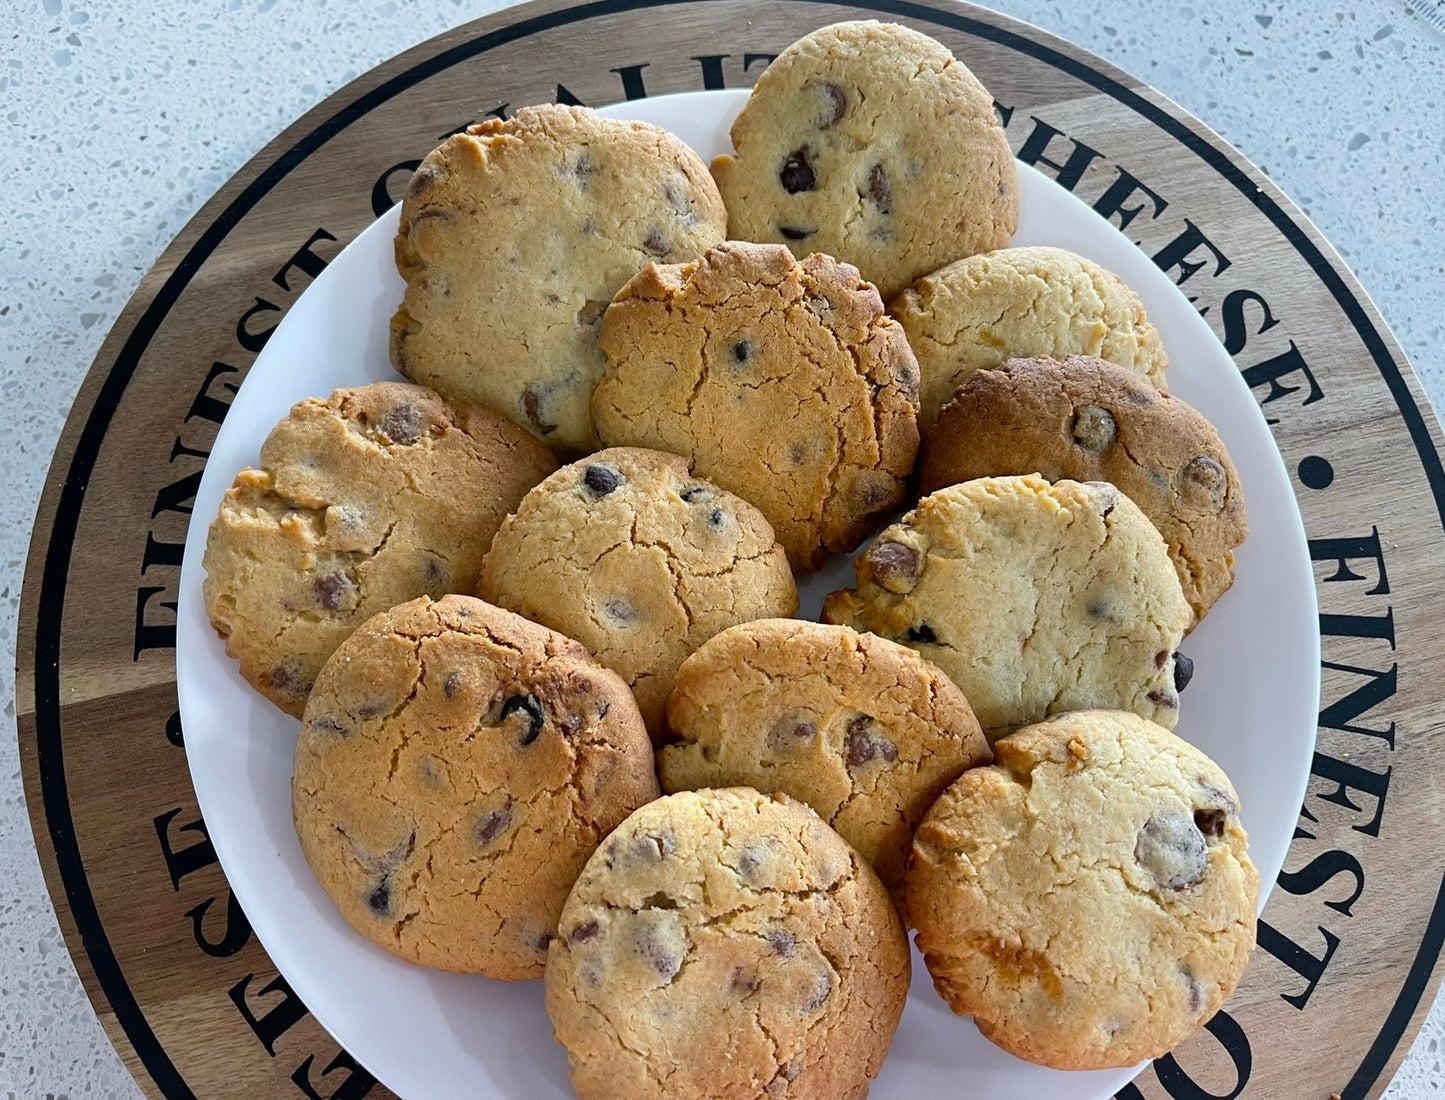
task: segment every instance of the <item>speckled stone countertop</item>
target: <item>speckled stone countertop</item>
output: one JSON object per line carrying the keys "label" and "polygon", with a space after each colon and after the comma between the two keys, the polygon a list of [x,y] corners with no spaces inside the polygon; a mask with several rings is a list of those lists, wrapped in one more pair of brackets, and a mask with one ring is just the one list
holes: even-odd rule
{"label": "speckled stone countertop", "polygon": [[[201,204],[288,123],[348,81],[395,53],[450,27],[506,6],[493,0],[370,1],[220,0],[205,5],[178,0],[14,0],[0,9],[0,111],[5,118],[0,157],[0,393],[4,399],[3,522],[0,526],[4,724],[0,731],[0,1097],[139,1097],[91,1009],[66,951],[41,876],[25,809],[14,732],[15,623],[30,528],[52,451],[79,383],[142,275]],[[1344,257],[1393,329],[1438,410],[1445,389],[1445,38],[1401,0],[1157,4],[1151,0],[1115,0],[1103,9],[1053,0],[999,0],[993,6],[1078,43],[1149,82],[1219,132],[1274,179]],[[1445,1096],[1445,1010],[1439,1000],[1386,1096]]]}

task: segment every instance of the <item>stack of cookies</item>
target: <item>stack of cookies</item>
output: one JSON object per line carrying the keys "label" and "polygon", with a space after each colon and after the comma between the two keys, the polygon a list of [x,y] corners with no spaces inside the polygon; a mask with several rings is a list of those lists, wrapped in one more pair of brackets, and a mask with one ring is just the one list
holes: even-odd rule
{"label": "stack of cookies", "polygon": [[[1239,478],[1212,426],[1166,390],[1166,352],[1135,294],[1096,264],[1057,248],[1007,248],[1019,216],[1017,171],[986,89],[939,42],[899,26],[857,21],[819,29],[770,64],[731,130],[735,152],[708,166],[667,132],[563,106],[530,107],[451,136],[422,162],[406,192],[394,249],[406,296],[391,321],[392,363],[407,377],[297,404],[226,496],[205,549],[207,610],[248,682],[301,722],[291,794],[304,857],[353,929],[410,962],[507,980],[545,976],[547,1008],[582,1096],[862,1096],[887,1053],[909,989],[909,925],[940,995],[1007,1051],[1058,1068],[1121,1066],[1163,1053],[1209,1018],[1236,985],[1253,944],[1257,884],[1229,778],[1171,731],[1193,668],[1180,643],[1233,581],[1233,550],[1247,533]],[[851,588],[827,596],[819,623],[798,619],[797,579],[869,539]]]}

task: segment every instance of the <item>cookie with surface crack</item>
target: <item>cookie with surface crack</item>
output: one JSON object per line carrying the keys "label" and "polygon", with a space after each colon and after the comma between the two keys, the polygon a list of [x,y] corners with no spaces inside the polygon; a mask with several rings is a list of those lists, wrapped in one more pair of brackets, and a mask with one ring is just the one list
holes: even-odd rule
{"label": "cookie with surface crack", "polygon": [[482,558],[496,529],[528,490],[557,466],[550,452],[531,436],[494,412],[468,401],[447,402],[425,387],[398,382],[378,382],[299,402],[271,432],[260,449],[259,468],[241,470],[209,529],[204,558],[203,596],[210,619],[246,680],[288,713],[299,717],[318,670],[343,639],[370,616],[414,597],[473,590]]}
{"label": "cookie with surface crack", "polygon": [[598,339],[609,364],[591,400],[598,433],[608,444],[652,447],[689,456],[696,472],[755,504],[768,519],[796,569],[817,569],[828,551],[850,551],[899,504],[919,446],[916,421],[917,367],[900,327],[883,314],[881,298],[850,266],[818,254],[797,262],[783,246],[727,242],[688,265],[647,266],[621,289],[603,319]]}
{"label": "cookie with surface crack", "polygon": [[608,1098],[861,1097],[877,1073],[901,1016],[909,981],[909,954],[904,931],[883,886],[866,862],[809,808],[786,797],[737,788],[671,794],[634,812],[592,856],[567,900],[545,969],[545,1003],[557,1037],[568,1049],[573,1084],[581,1100]]}
{"label": "cookie with surface crack", "polygon": [[1108,481],[1117,486],[1147,515],[1163,536],[1197,623],[1233,582],[1233,551],[1247,536],[1246,512],[1238,475],[1213,425],[1184,401],[1159,392],[1132,371],[1095,357],[1071,356],[1061,362],[1047,357],[1010,360],[997,370],[980,370],[970,376],[925,437],[922,473],[923,492],[977,477],[1037,472],[1049,480]]}
{"label": "cookie with surface crack", "polygon": [[553,104],[519,109],[510,119],[488,119],[448,138],[425,158],[405,190],[395,244],[396,265],[407,284],[403,301],[391,322],[390,353],[397,370],[446,394],[477,399],[523,425],[561,453],[584,453],[597,448],[587,402],[603,366],[596,344],[597,320],[617,289],[649,260],[673,263],[694,258],[725,236],[726,212],[704,162],[679,139],[656,126],[601,117],[586,108]]}
{"label": "cookie with surface crack", "polygon": [[921,425],[926,432],[958,387],[976,370],[995,368],[1011,357],[1094,355],[1127,368],[1159,390],[1165,389],[1168,360],[1158,331],[1148,322],[1141,300],[1119,278],[1088,259],[1059,247],[1011,247],[958,260],[925,276],[889,303],[889,313],[903,325],[920,366]]}
{"label": "cookie with surface crack", "polygon": [[987,743],[965,696],[944,674],[910,648],[842,626],[776,619],[745,623],[714,636],[680,666],[667,708],[670,742],[659,753],[659,772],[664,791],[744,785],[766,792],[783,792],[807,803],[867,859],[891,891],[899,891],[914,828],[941,791],[965,769],[992,760]]}
{"label": "cookie with surface crack", "polygon": [[660,740],[664,726],[663,708],[677,669],[685,657],[718,631],[755,618],[793,615],[798,605],[796,587],[783,552],[765,518],[747,502],[689,473],[687,461],[675,455],[635,448],[613,448],[562,468],[531,490],[499,530],[481,568],[479,595],[581,641],[601,662],[618,672],[633,690],[649,730]]}
{"label": "cookie with surface crack", "polygon": [[1254,945],[1258,874],[1248,857],[1237,796],[1225,773],[1200,750],[1130,713],[1090,711],[1062,715],[998,740],[995,765],[968,771],[946,790],[918,828],[906,884],[909,912],[935,988],[958,1014],[971,1013],[983,1034],[1018,1057],[1063,1069],[1121,1067],[1162,1055],[1211,1018],[1236,986]]}
{"label": "cookie with surface crack", "polygon": [[854,563],[858,587],[830,594],[823,605],[823,620],[873,632],[917,649],[961,687],[989,738],[1051,714],[1095,707],[1129,710],[1173,729],[1188,665],[1174,653],[1192,617],[1161,536],[1135,504],[1108,483],[1049,482],[1033,475],[976,479],[930,493],[897,524],[883,531]]}
{"label": "cookie with surface crack", "polygon": [[940,42],[909,28],[875,21],[852,21],[825,26],[789,46],[764,71],[730,130],[735,156],[718,156],[711,165],[728,211],[728,233],[735,239],[785,243],[799,256],[822,251],[857,266],[887,299],[924,274],[961,257],[1006,246],[1018,223],[1018,188],[1016,165],[987,89]]}
{"label": "cookie with surface crack", "polygon": [[362,625],[323,667],[307,705],[296,748],[292,788],[293,817],[303,853],[319,881],[351,927],[403,959],[442,969],[516,980],[540,976],[566,893],[599,842],[635,808],[658,796],[650,742],[626,685],[571,639],[469,596],[448,595],[435,603],[426,596],[379,614]]}

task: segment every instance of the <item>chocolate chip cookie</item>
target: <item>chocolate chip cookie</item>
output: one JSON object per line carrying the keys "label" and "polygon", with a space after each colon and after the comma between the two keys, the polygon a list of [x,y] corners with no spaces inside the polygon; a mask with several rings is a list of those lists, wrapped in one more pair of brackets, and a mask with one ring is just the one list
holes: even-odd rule
{"label": "chocolate chip cookie", "polygon": [[1162,1055],[1212,1017],[1236,986],[1254,945],[1258,874],[1248,857],[1237,797],[1224,772],[1198,749],[1133,714],[1095,711],[1063,715],[1008,736],[995,744],[996,765],[967,771],[940,798],[917,830],[907,882],[908,911],[918,929],[917,942],[938,992],[958,1014],[971,1013],[982,1034],[1019,1057],[1063,1069],[1121,1067]]}
{"label": "chocolate chip cookie", "polygon": [[747,623],[717,634],[681,665],[668,704],[668,731],[678,740],[660,749],[659,770],[664,791],[744,785],[766,792],[782,792],[806,802],[866,858],[891,891],[900,887],[914,828],[941,791],[965,769],[992,759],[985,739],[963,693],[934,666],[910,648],[847,627],[777,619]]}
{"label": "chocolate chip cookie", "polygon": [[650,447],[686,455],[697,473],[755,504],[773,526],[795,569],[816,569],[828,551],[850,551],[900,503],[917,451],[916,403],[917,367],[900,327],[884,316],[880,297],[851,267],[818,254],[799,261],[780,246],[728,242],[689,265],[647,266],[622,288],[603,319],[599,340],[609,364],[591,400],[597,431],[607,443]]}
{"label": "chocolate chip cookie", "polygon": [[925,492],[977,477],[1037,472],[1049,480],[1110,481],[1143,510],[1163,536],[1196,623],[1233,582],[1233,551],[1247,536],[1247,519],[1239,477],[1213,425],[1181,399],[1162,394],[1134,372],[1096,357],[1072,356],[1061,362],[1045,357],[1011,360],[998,369],[972,373],[925,437],[921,484]]}
{"label": "chocolate chip cookie", "polygon": [[293,814],[303,853],[327,893],[354,930],[402,958],[433,967],[515,980],[540,976],[566,893],[599,842],[633,810],[658,795],[650,742],[626,685],[572,640],[472,597],[451,594],[436,602],[424,597],[382,613],[361,626],[324,666],[306,708],[296,750],[292,790]]}
{"label": "chocolate chip cookie", "polygon": [[1055,713],[1096,707],[1130,710],[1172,729],[1178,718],[1179,689],[1193,666],[1176,660],[1175,651],[1192,617],[1162,538],[1144,514],[1111,484],[1062,480],[1052,485],[1033,475],[977,479],[933,492],[897,524],[884,530],[854,563],[858,588],[829,594],[823,605],[823,620],[875,633],[913,647],[943,670],[964,692],[989,737]]}
{"label": "chocolate chip cookie", "polygon": [[993,368],[1013,357],[1090,355],[1124,366],[1160,390],[1166,388],[1167,356],[1157,330],[1149,323],[1139,297],[1117,277],[1088,259],[1058,247],[1024,247],[1003,249],[959,260],[927,275],[890,302],[889,311],[903,326],[920,365],[921,426],[927,430],[957,389],[975,370]]}
{"label": "chocolate chip cookie", "polygon": [[259,468],[240,471],[209,530],[204,557],[203,597],[210,619],[244,678],[285,711],[299,717],[318,670],[343,639],[371,615],[412,598],[474,588],[482,557],[499,525],[529,489],[557,465],[547,448],[504,418],[470,401],[446,402],[425,387],[396,382],[379,382],[299,402],[273,430],[261,447]]}
{"label": "chocolate chip cookie", "polygon": [[545,1003],[557,1037],[567,1048],[574,1087],[582,1100],[606,1098],[861,1097],[877,1073],[901,1015],[909,980],[909,954],[904,931],[881,883],[862,858],[805,806],[788,798],[732,788],[674,794],[647,805],[628,818],[589,860],[564,908],[545,970]]}
{"label": "chocolate chip cookie", "polygon": [[854,265],[888,300],[919,277],[961,257],[1007,245],[1018,221],[1018,182],[1014,160],[986,89],[946,48],[932,38],[896,24],[854,20],[822,28],[789,46],[764,70],[730,132],[736,156],[719,156],[711,165],[728,211],[728,233],[734,239],[784,243],[800,257],[821,251]]}
{"label": "chocolate chip cookie", "polygon": [[679,456],[633,448],[614,448],[563,468],[530,491],[498,531],[481,569],[478,591],[483,597],[583,642],[601,662],[618,672],[634,691],[649,729],[660,739],[664,726],[664,704],[681,661],[715,633],[748,619],[792,615],[797,608],[797,591],[784,554],[765,518],[747,502],[689,473],[687,462]]}
{"label": "chocolate chip cookie", "polygon": [[405,191],[395,246],[396,265],[407,283],[404,300],[391,323],[391,361],[402,373],[447,395],[470,396],[505,414],[563,453],[584,453],[596,448],[587,402],[603,366],[595,326],[619,286],[650,260],[672,263],[694,258],[723,239],[727,215],[704,163],[680,140],[653,125],[602,118],[586,108],[549,105],[520,109],[509,119],[489,119],[449,138],[424,159]]}

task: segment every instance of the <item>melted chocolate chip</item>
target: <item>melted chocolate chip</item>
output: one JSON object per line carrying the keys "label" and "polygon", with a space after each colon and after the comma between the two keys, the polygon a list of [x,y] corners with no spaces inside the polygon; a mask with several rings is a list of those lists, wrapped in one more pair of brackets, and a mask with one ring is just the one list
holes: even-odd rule
{"label": "melted chocolate chip", "polygon": [[308,694],[311,686],[306,680],[297,662],[293,659],[288,658],[272,668],[269,674],[270,685],[278,690],[295,694]]}
{"label": "melted chocolate chip", "polygon": [[750,360],[752,353],[752,345],[750,340],[746,338],[740,338],[733,343],[731,350],[732,361],[736,364],[745,364]]}
{"label": "melted chocolate chip", "polygon": [[809,228],[779,225],[778,230],[784,237],[790,240],[797,241],[805,240],[816,232],[816,228]]}
{"label": "melted chocolate chip", "polygon": [[1112,415],[1108,410],[1096,405],[1085,405],[1078,409],[1073,423],[1072,434],[1073,441],[1084,449],[1095,452],[1102,452],[1113,443],[1117,436],[1117,425]]}
{"label": "melted chocolate chip", "polygon": [[614,468],[603,464],[593,463],[585,468],[582,481],[587,490],[594,496],[599,498],[608,495],[620,486],[623,480],[621,473]]}
{"label": "melted chocolate chip", "polygon": [[796,944],[796,937],[791,931],[781,928],[774,928],[765,933],[764,937],[776,955],[782,958],[788,958],[793,955]]}
{"label": "melted chocolate chip", "polygon": [[391,895],[388,881],[384,880],[364,896],[365,904],[371,912],[379,916],[391,916]]}
{"label": "melted chocolate chip", "polygon": [[875,719],[868,715],[860,715],[850,721],[847,728],[846,759],[849,768],[858,768],[876,759],[892,762],[898,758],[895,744],[878,730]]}
{"label": "melted chocolate chip", "polygon": [[556,430],[556,424],[544,421],[542,413],[542,404],[547,392],[545,387],[540,388],[529,384],[524,390],[522,396],[522,404],[524,413],[528,421],[536,427],[542,436],[547,435]]}
{"label": "melted chocolate chip", "polygon": [[1204,837],[1192,818],[1177,814],[1161,814],[1150,818],[1139,831],[1135,849],[1135,859],[1151,874],[1161,887],[1172,890],[1181,889],[1199,882],[1204,875],[1207,859]]}
{"label": "melted chocolate chip", "polygon": [[1191,495],[1203,495],[1216,509],[1222,507],[1227,487],[1227,476],[1222,464],[1209,455],[1199,455],[1186,462],[1179,472],[1184,491]]}
{"label": "melted chocolate chip", "polygon": [[809,162],[810,148],[806,144],[789,154],[779,173],[779,180],[785,191],[790,194],[813,190],[815,183],[815,174]]}
{"label": "melted chocolate chip", "polygon": [[1146,698],[1160,706],[1170,709],[1178,709],[1178,698],[1175,692],[1156,689],[1147,693]]}
{"label": "melted chocolate chip", "polygon": [[1191,970],[1181,964],[1179,968],[1182,978],[1187,990],[1189,1012],[1197,1017],[1204,1007],[1205,1001],[1205,993],[1203,985]]}
{"label": "melted chocolate chip", "polygon": [[[659,831],[645,834],[638,837],[636,842],[639,853],[651,862],[658,862],[672,855],[676,849],[676,833],[669,827],[665,827]],[[672,908],[675,904],[666,907]]]}
{"label": "melted chocolate chip", "polygon": [[1182,692],[1191,681],[1194,673],[1194,663],[1192,659],[1180,652],[1174,652],[1174,682],[1176,692]]}
{"label": "melted chocolate chip", "polygon": [[821,1009],[826,1002],[832,991],[832,977],[827,971],[819,971],[811,993],[801,1008],[804,1013],[812,1013]]}
{"label": "melted chocolate chip", "polygon": [[642,249],[650,255],[658,257],[665,256],[670,249],[670,245],[660,229],[652,226],[642,243]]}
{"label": "melted chocolate chip", "polygon": [[817,86],[824,100],[824,109],[817,124],[819,129],[828,129],[837,123],[843,116],[847,108],[847,98],[843,88],[831,82],[822,81]]}
{"label": "melted chocolate chip", "polygon": [[585,942],[597,936],[600,931],[600,923],[595,919],[590,919],[575,925],[567,935],[567,940],[569,944]]}
{"label": "melted chocolate chip", "polygon": [[733,970],[730,983],[730,987],[733,992],[744,995],[757,991],[762,981],[752,972],[743,966],[736,966]]}
{"label": "melted chocolate chip", "polygon": [[709,513],[706,521],[709,527],[715,530],[722,530],[726,527],[725,519],[725,515],[721,508],[715,506]]}
{"label": "melted chocolate chip", "polygon": [[404,445],[415,444],[421,437],[421,411],[411,402],[402,402],[388,410],[380,422],[379,427],[391,442]]}
{"label": "melted chocolate chip", "polygon": [[889,212],[891,196],[891,185],[888,177],[881,164],[873,164],[869,174],[869,196],[884,214]]}
{"label": "melted chocolate chip", "polygon": [[914,643],[936,644],[938,639],[934,629],[926,622],[909,627],[905,634],[905,641]]}
{"label": "melted chocolate chip", "polygon": [[866,555],[866,562],[876,583],[890,592],[905,594],[911,591],[916,584],[922,569],[922,563],[916,551],[904,544],[893,541],[875,542]]}
{"label": "melted chocolate chip", "polygon": [[462,683],[463,679],[461,673],[457,672],[451,672],[444,678],[442,686],[444,696],[448,699],[454,699]]}
{"label": "melted chocolate chip", "polygon": [[537,739],[544,725],[544,712],[541,704],[533,695],[512,695],[503,703],[500,721],[504,722],[514,714],[520,713],[526,716],[527,727],[518,743],[522,746],[529,745]]}
{"label": "melted chocolate chip", "polygon": [[1223,836],[1226,820],[1226,814],[1224,810],[1217,808],[1195,809],[1193,816],[1196,827],[1205,837],[1218,838]]}
{"label": "melted chocolate chip", "polygon": [[656,929],[650,926],[645,926],[637,933],[634,943],[635,950],[662,978],[670,980],[680,971],[682,964],[682,953],[671,945],[663,943]]}
{"label": "melted chocolate chip", "polygon": [[479,818],[474,829],[474,836],[480,846],[488,846],[507,830],[513,819],[513,800],[509,797],[502,806],[488,811]]}
{"label": "melted chocolate chip", "polygon": [[319,715],[308,720],[311,728],[319,732],[338,734],[344,736],[349,734],[349,728],[335,717],[330,715]]}
{"label": "melted chocolate chip", "polygon": [[712,490],[702,485],[693,485],[683,490],[680,495],[683,501],[689,503],[711,500],[713,496]]}
{"label": "melted chocolate chip", "polygon": [[313,582],[312,589],[317,601],[324,608],[331,611],[339,610],[346,595],[354,587],[345,572],[335,571],[316,578]]}
{"label": "melted chocolate chip", "polygon": [[603,609],[605,615],[614,622],[626,623],[633,621],[636,616],[635,610],[629,601],[621,597],[608,599],[604,602]]}
{"label": "melted chocolate chip", "polygon": [[811,743],[817,737],[817,725],[810,717],[803,717],[797,714],[782,716],[770,730],[767,738],[769,747],[775,754],[789,755],[803,745]]}

